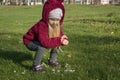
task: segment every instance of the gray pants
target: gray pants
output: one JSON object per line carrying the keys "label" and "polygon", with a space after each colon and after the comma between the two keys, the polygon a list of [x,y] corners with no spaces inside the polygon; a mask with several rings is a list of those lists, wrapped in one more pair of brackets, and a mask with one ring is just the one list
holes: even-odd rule
{"label": "gray pants", "polygon": [[[42,57],[46,48],[42,46],[41,45],[38,41],[34,41],[32,42],[31,42],[25,46],[30,50],[35,51],[36,51],[34,58],[33,65],[39,65],[41,63]],[[50,60],[56,60],[57,55],[58,53],[58,49],[56,48],[52,48],[50,52]]]}

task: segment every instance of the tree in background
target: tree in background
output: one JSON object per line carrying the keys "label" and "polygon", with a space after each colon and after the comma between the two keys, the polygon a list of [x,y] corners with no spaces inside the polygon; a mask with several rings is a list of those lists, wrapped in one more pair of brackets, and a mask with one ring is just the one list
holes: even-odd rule
{"label": "tree in background", "polygon": [[68,0],[68,4],[73,4],[74,2],[74,0]]}
{"label": "tree in background", "polygon": [[0,0],[0,5],[2,5],[2,1],[4,0]]}

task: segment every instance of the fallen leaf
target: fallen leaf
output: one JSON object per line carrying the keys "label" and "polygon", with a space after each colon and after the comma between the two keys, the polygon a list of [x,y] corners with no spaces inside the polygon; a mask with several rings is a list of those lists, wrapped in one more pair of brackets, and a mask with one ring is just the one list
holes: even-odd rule
{"label": "fallen leaf", "polygon": [[70,54],[68,54],[67,57],[70,58],[73,56]]}

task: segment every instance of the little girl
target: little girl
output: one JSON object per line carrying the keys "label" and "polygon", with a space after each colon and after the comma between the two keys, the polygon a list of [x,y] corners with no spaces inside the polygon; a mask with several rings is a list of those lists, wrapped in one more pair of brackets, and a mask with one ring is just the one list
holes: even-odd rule
{"label": "little girl", "polygon": [[64,17],[65,9],[64,11],[64,6],[62,5],[62,1],[64,0],[48,0],[44,5],[42,15],[42,19],[38,22],[32,27],[28,30],[28,31],[23,37],[23,41],[26,46],[28,49],[36,52],[34,58],[32,70],[35,71],[41,71],[39,72],[43,71],[42,68],[41,63],[40,65],[42,58],[43,54],[45,50],[45,49],[49,48],[51,49],[50,53],[50,57],[48,61],[48,62],[51,66],[55,66],[54,67],[59,65],[59,63],[58,63],[56,58],[58,53],[58,48],[63,45],[68,45],[69,41],[68,42],[68,37],[65,35],[64,34],[61,27]]}

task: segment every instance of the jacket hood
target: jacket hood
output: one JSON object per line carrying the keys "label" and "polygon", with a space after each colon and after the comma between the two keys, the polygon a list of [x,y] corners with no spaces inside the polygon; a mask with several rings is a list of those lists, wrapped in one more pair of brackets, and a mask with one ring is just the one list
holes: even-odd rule
{"label": "jacket hood", "polygon": [[61,3],[65,0],[47,0],[44,5],[43,7],[42,14],[42,21],[45,21],[43,22],[48,23],[48,20],[49,12],[54,9],[59,8],[62,10],[63,15],[60,21],[60,24],[62,24],[64,19],[65,10],[63,4]]}

